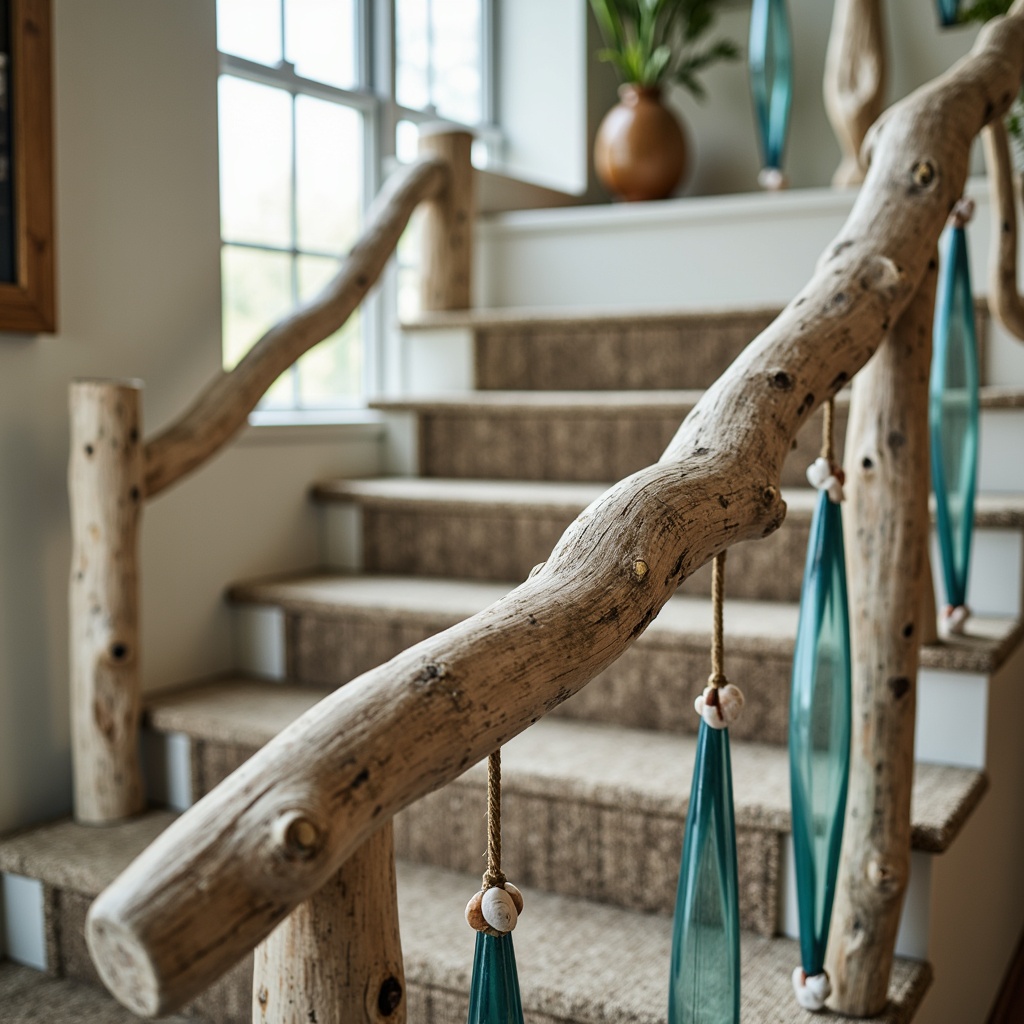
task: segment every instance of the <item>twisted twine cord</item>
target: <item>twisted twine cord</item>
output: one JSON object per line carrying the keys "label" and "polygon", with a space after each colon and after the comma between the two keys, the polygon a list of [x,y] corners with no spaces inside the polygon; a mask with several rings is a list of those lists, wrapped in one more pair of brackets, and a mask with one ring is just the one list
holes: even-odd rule
{"label": "twisted twine cord", "polygon": [[830,399],[823,405],[823,419],[822,438],[821,457],[827,461],[830,467],[835,464],[834,453],[834,399]]}
{"label": "twisted twine cord", "polygon": [[487,850],[487,867],[482,880],[482,889],[487,889],[495,886],[504,887],[507,878],[501,869],[501,757],[500,748],[489,755],[488,761]]}
{"label": "twisted twine cord", "polygon": [[717,688],[728,683],[723,671],[724,649],[723,609],[724,603],[724,578],[726,550],[716,555],[713,564],[712,586],[713,620],[712,653],[711,651],[712,671],[708,681],[710,686]]}

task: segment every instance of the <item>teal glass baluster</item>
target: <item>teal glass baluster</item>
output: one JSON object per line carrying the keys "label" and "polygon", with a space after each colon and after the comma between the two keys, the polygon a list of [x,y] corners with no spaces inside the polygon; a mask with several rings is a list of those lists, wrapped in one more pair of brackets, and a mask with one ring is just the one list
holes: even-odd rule
{"label": "teal glass baluster", "polygon": [[753,0],[750,27],[749,50],[749,70],[762,154],[762,185],[782,185],[781,170],[793,93],[792,44],[785,0]]}
{"label": "teal glass baluster", "polygon": [[947,604],[954,608],[965,606],[972,538],[978,454],[979,413],[979,374],[973,300],[971,289],[965,229],[954,224],[946,231],[937,294],[929,407],[932,483],[936,501],[938,539]]}
{"label": "teal glass baluster", "polygon": [[523,1015],[514,950],[511,933],[495,936],[477,932],[471,983],[468,1024],[523,1024]]}
{"label": "teal glass baluster", "polygon": [[809,977],[823,973],[841,846],[848,785],[851,724],[851,676],[849,624],[841,507],[821,491],[814,511],[804,576],[792,678],[789,737],[791,777],[792,831],[795,855],[802,969]]}
{"label": "teal glass baluster", "polygon": [[936,4],[940,20],[941,27],[948,27],[957,24],[959,20],[959,0],[936,0]]}
{"label": "teal glass baluster", "polygon": [[728,729],[711,729],[704,720],[699,727],[697,752],[685,829],[681,871],[678,888],[671,959],[668,1024],[739,1024],[740,978],[738,889],[734,815]]}

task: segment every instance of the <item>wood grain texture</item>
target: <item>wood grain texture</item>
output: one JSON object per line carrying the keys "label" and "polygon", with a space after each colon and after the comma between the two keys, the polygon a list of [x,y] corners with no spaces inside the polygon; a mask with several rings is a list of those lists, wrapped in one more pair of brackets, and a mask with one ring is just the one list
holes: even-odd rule
{"label": "wood grain texture", "polygon": [[836,0],[826,56],[823,89],[826,110],[843,154],[842,160],[832,179],[833,185],[840,187],[858,185],[864,180],[865,166],[861,156],[861,148],[868,131],[882,111],[886,84],[886,69],[884,27],[881,0]]}
{"label": "wood grain texture", "polygon": [[991,215],[992,219],[989,264],[989,301],[992,314],[1005,329],[1019,339],[1024,340],[1024,309],[1017,283],[1017,193],[1021,182],[1013,169],[1007,131],[1002,118],[995,118],[982,133],[987,168],[992,194]]}
{"label": "wood grain texture", "polygon": [[849,1016],[871,1016],[885,1008],[903,900],[909,879],[916,695],[928,553],[922,541],[928,530],[928,387],[937,264],[935,260],[892,334],[854,383],[846,456],[848,493],[845,521],[852,654],[853,728],[846,820],[827,964],[834,988],[829,1006]]}
{"label": "wood grain texture", "polygon": [[80,821],[100,824],[120,820],[142,811],[144,800],[138,745],[140,707],[138,593],[138,534],[142,501],[141,388],[132,382],[78,381],[70,386],[71,437],[68,482],[71,509],[72,555],[69,590],[71,716],[75,814]]}
{"label": "wood grain texture", "polygon": [[472,271],[472,240],[476,211],[474,174],[471,162],[472,134],[466,131],[446,131],[434,132],[421,130],[419,148],[420,158],[441,161],[448,171],[444,187],[433,194],[426,202],[422,227],[421,290],[421,305],[424,311],[469,309],[471,301]]}
{"label": "wood grain texture", "polygon": [[392,824],[388,821],[366,841],[327,884],[294,911],[256,950],[253,986],[252,1024],[385,1024],[405,1024],[406,1000],[399,931]]}
{"label": "wood grain texture", "polygon": [[[289,912],[327,883],[349,856],[393,813],[448,782],[583,686],[640,636],[682,580],[729,545],[775,531],[786,512],[777,484],[783,461],[798,427],[863,367],[920,288],[950,209],[964,188],[970,142],[988,120],[1006,111],[1024,68],[1024,0],[1018,0],[1012,15],[983,28],[974,52],[952,71],[893,108],[873,132],[870,170],[845,227],[824,255],[810,283],[693,409],[660,461],[606,491],[568,529],[539,573],[479,615],[415,647],[328,696],[176,822],[94,903],[89,920],[89,945],[106,984],[127,1004],[151,1015],[175,1007],[202,989],[271,932]],[[314,825],[315,838],[300,849],[288,837],[287,823],[298,816]],[[921,611],[918,592],[910,618]]]}
{"label": "wood grain texture", "polygon": [[437,160],[422,160],[395,174],[385,185],[368,214],[366,228],[336,275],[316,297],[267,331],[231,371],[219,373],[184,414],[176,422],[145,444],[145,494],[149,499],[209,458],[247,423],[247,417],[274,381],[305,352],[340,328],[358,306],[381,273],[417,205],[444,188],[449,176],[445,165]]}

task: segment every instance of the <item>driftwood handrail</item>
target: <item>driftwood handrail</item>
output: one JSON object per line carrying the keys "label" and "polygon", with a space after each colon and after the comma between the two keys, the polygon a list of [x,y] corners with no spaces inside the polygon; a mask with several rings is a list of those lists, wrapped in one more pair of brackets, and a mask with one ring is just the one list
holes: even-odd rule
{"label": "driftwood handrail", "polygon": [[[926,327],[939,235],[966,182],[970,142],[987,123],[1005,114],[1024,74],[1024,0],[1017,0],[1009,16],[985,26],[971,55],[942,77],[892,108],[869,136],[870,169],[849,218],[803,290],[703,396],[658,461],[607,490],[570,526],[541,570],[504,598],[472,618],[414,647],[328,696],[174,823],[93,903],[87,939],[104,981],[132,1009],[149,1015],[176,1010],[266,937],[299,903],[314,895],[395,812],[453,779],[576,691],[631,646],[686,577],[726,547],[773,532],[786,514],[778,479],[793,436],[816,408],[851,380],[881,346],[887,351],[867,388],[857,388],[853,451],[866,444],[865,461],[851,465],[851,488],[869,491],[905,463],[911,475],[892,500],[895,550],[875,543],[852,557],[882,565],[905,596],[860,604],[868,632],[900,630],[902,642],[889,641],[868,687],[885,687],[890,664],[903,674],[917,665],[927,512],[919,490],[923,427],[917,412],[928,343]],[[898,915],[906,879],[901,859],[910,834],[906,808],[895,798],[891,836],[874,836],[854,896],[871,914]],[[883,770],[864,799],[888,799],[887,786],[910,783],[906,713],[893,725],[893,749],[881,752]],[[856,970],[888,976],[892,947],[859,956]],[[862,986],[841,1008],[864,1015],[874,994]],[[881,561],[897,551],[899,570]]]}
{"label": "driftwood handrail", "polygon": [[138,647],[138,534],[142,506],[212,456],[245,426],[249,414],[276,379],[305,353],[341,327],[377,281],[416,207],[425,202],[429,213],[423,234],[430,257],[430,272],[423,277],[423,302],[425,309],[453,309],[468,305],[473,195],[469,132],[447,128],[423,137],[419,161],[391,176],[371,207],[364,232],[334,277],[316,297],[267,331],[231,371],[219,373],[181,418],[150,441],[142,443],[141,383],[104,380],[75,381],[70,388],[71,435],[69,477],[73,551],[69,593],[72,736],[76,818],[95,825],[119,820],[143,810],[144,796],[139,758],[140,685]]}

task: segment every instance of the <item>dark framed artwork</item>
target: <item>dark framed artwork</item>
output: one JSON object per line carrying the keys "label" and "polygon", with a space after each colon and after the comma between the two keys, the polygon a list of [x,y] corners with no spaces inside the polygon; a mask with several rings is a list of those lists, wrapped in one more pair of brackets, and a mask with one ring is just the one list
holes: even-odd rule
{"label": "dark framed artwork", "polygon": [[54,268],[53,155],[51,36],[51,0],[0,0],[0,331],[51,332],[56,330]]}

